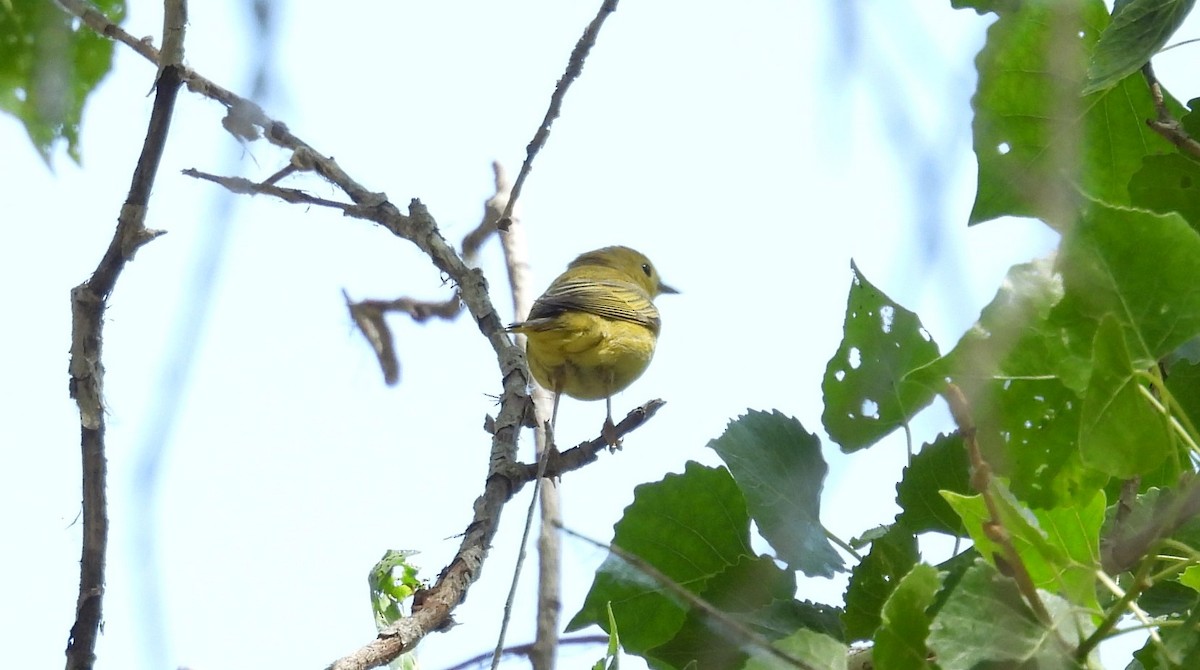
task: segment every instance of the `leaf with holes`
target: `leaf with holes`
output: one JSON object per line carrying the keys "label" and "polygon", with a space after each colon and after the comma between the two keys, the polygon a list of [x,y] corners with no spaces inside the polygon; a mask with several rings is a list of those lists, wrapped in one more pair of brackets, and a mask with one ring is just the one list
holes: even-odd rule
{"label": "leaf with holes", "polygon": [[894,302],[870,283],[852,262],[853,280],[848,298],[842,344],[828,363],[822,386],[825,402],[822,420],[829,435],[848,453],[867,447],[902,425],[932,401],[935,392],[930,386],[907,379],[909,373],[939,358],[938,347],[922,326],[917,315]]}
{"label": "leaf with holes", "polygon": [[1071,212],[1078,191],[1110,203],[1129,204],[1128,183],[1146,155],[1171,151],[1173,146],[1146,126],[1144,120],[1156,116],[1152,100],[1141,76],[1129,76],[1107,90],[1082,97],[1087,54],[1110,21],[1103,0],[1073,0],[1069,2],[1024,2],[1018,11],[1003,14],[988,30],[986,45],[977,58],[978,83],[972,102],[976,112],[973,122],[974,149],[979,163],[976,199],[968,220],[973,224],[1007,215],[1039,217],[1057,225]]}

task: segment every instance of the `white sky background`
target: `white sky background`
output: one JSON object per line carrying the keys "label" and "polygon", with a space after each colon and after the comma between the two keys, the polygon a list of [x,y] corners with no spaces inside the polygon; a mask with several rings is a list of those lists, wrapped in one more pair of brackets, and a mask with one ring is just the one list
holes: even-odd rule
{"label": "white sky background", "polygon": [[[705,444],[746,408],[782,410],[821,434],[821,375],[840,338],[852,257],[870,280],[918,314],[945,351],[988,302],[1008,266],[1045,253],[1056,239],[1038,222],[998,221],[967,229],[975,175],[969,125],[974,62],[987,20],[944,3],[751,1],[730,5],[626,0],[607,22],[520,199],[539,291],[578,253],[615,242],[641,249],[682,294],[659,300],[665,326],[654,365],[614,403],[617,415],[653,397],[669,401],[656,419],[626,439],[624,450],[562,480],[566,524],[603,541],[638,485],[681,470],[688,459],[718,463]],[[179,175],[184,167],[264,179],[289,158],[262,141],[243,150],[220,126],[221,106],[183,91],[146,224],[170,233],[142,249],[116,285],[105,329],[112,536],[100,668],[319,668],[374,636],[365,575],[386,548],[410,548],[431,580],[453,555],[485,473],[489,441],[481,426],[501,388],[493,356],[469,318],[419,325],[393,317],[403,375],[400,386],[386,389],[369,349],[352,327],[340,296],[444,298],[449,290],[415,247],[378,228],[330,212],[239,196],[224,216],[218,187]],[[515,172],[573,45],[600,3],[381,2],[273,3],[278,35],[265,109],[371,189],[385,191],[399,207],[419,196],[454,243],[478,222],[496,158]],[[108,243],[144,136],[154,68],[120,45],[115,68],[85,109],[82,169],[57,155],[53,174],[41,163],[15,119],[0,118],[0,179],[6,202],[0,273],[8,316],[0,337],[0,369],[9,395],[0,412],[0,523],[9,542],[0,573],[0,658],[11,668],[60,665],[76,597],[80,537],[78,415],[67,393],[70,288],[88,276]],[[827,443],[826,524],[845,539],[890,519],[904,441],[891,439],[867,452],[845,457]],[[459,628],[427,638],[419,650],[425,668],[442,668],[493,646],[529,490],[509,508],[482,578],[456,616]],[[168,429],[158,503],[138,516],[136,464],[155,416],[162,418],[163,380],[181,321],[194,311],[193,270],[222,229],[228,232],[212,276],[212,299],[187,376],[165,382],[182,393],[180,412]],[[249,92],[248,73],[259,58],[243,2],[192,3],[186,60],[196,70],[238,92]],[[603,552],[567,539],[563,621],[577,610]],[[151,519],[158,534],[164,612],[146,609],[136,520]],[[568,445],[597,435],[604,404],[565,400],[559,416],[559,440]],[[1195,53],[1185,47],[1155,61],[1163,80],[1184,100],[1197,93],[1178,75]],[[510,309],[499,245],[491,241],[481,262],[502,315]],[[134,0],[126,27],[136,35],[160,35],[160,4]],[[532,568],[508,640],[519,644],[532,638]],[[845,578],[802,582],[801,597],[838,603]],[[336,198],[333,188],[309,175],[284,183]],[[592,648],[562,656],[562,667],[581,667],[602,653]],[[918,438],[949,426],[938,417],[918,423]]]}

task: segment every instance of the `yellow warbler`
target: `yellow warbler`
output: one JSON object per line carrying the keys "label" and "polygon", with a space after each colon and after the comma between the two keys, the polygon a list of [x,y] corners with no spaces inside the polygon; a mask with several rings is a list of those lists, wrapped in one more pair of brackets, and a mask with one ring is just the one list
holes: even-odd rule
{"label": "yellow warbler", "polygon": [[585,253],[576,258],[535,302],[526,320],[509,326],[509,330],[527,335],[526,352],[530,371],[538,383],[555,394],[551,427],[555,422],[561,394],[584,400],[606,399],[607,411],[603,434],[611,447],[617,444],[611,409],[611,396],[627,387],[645,371],[651,361],[660,329],[660,316],[652,301],[658,294],[678,292],[662,283],[653,265],[643,254],[624,246],[612,246]]}

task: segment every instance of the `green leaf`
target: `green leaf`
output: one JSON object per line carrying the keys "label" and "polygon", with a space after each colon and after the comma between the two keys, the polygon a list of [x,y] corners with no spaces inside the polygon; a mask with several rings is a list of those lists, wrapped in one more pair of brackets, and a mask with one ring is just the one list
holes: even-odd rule
{"label": "green leaf", "polygon": [[1121,327],[1116,318],[1110,315],[1103,320],[1096,334],[1093,350],[1093,374],[1082,408],[1080,447],[1083,460],[1087,465],[1117,477],[1127,479],[1151,471],[1165,460],[1173,449],[1172,435],[1165,417],[1151,404],[1145,384],[1136,376]]}
{"label": "green leaf", "polygon": [[1082,93],[1086,94],[1111,87],[1129,75],[1139,71],[1176,31],[1192,9],[1195,0],[1130,0],[1122,4],[1120,11],[1114,13],[1112,21],[1103,31],[1093,51],[1088,70],[1088,83]]}
{"label": "green leaf", "polygon": [[[1096,494],[1086,504],[1043,510],[1029,510],[1016,501],[999,482],[993,481],[993,496],[1002,517],[998,520],[1010,537],[1013,546],[1035,585],[1039,588],[1064,594],[1072,603],[1099,612],[1095,592],[1095,571],[1100,566],[1099,536],[1104,517],[1105,504],[1103,494]],[[946,499],[962,518],[980,554],[994,562],[1001,548],[985,530],[985,525],[991,518],[981,495],[968,497],[946,492]]]}
{"label": "green leaf", "polygon": [[[774,646],[814,667],[824,670],[846,670],[849,650],[845,645],[827,636],[811,631],[802,629],[777,642]],[[754,656],[743,666],[743,670],[794,670],[794,666],[786,663],[761,651],[753,650]]]}
{"label": "green leaf", "polygon": [[998,664],[985,666],[1027,670],[1074,670],[1080,666],[1073,659],[1073,648],[1093,630],[1090,621],[1075,615],[1070,603],[1050,593],[1038,592],[1052,619],[1049,627],[1038,621],[1021,596],[1014,582],[986,563],[978,561],[962,578],[932,623],[928,639],[929,648],[936,654],[938,666],[943,670],[971,670],[988,663]]}
{"label": "green leaf", "polygon": [[1153,102],[1141,76],[1130,76],[1108,90],[1081,97],[1087,54],[1110,19],[1102,0],[1027,0],[1016,12],[1004,13],[988,30],[986,45],[975,61],[979,77],[973,105],[976,112],[973,122],[974,147],[979,166],[976,199],[968,221],[973,224],[1008,215],[1041,218],[1058,227],[1072,210],[1078,191],[1112,204],[1129,204],[1128,182],[1147,154],[1170,152],[1173,147],[1146,126],[1144,120],[1155,116]]}
{"label": "green leaf", "polygon": [[[670,579],[694,593],[701,593],[712,579],[747,556],[754,556],[749,539],[750,519],[743,496],[727,470],[687,462],[684,474],[669,474],[659,482],[636,487],[634,500],[615,527],[614,544],[646,561]],[[612,554],[599,569],[581,610],[571,620],[566,630],[577,630],[593,623],[606,628],[608,602],[621,628],[625,650],[639,655],[670,640],[682,626],[689,607],[650,578]]]}
{"label": "green leaf", "polygon": [[410,550],[388,550],[370,571],[368,578],[376,626],[380,630],[394,623],[405,615],[404,602],[425,585],[416,576],[419,569],[408,562],[408,558],[420,552]]}
{"label": "green leaf", "polygon": [[726,464],[745,497],[747,506],[763,537],[770,542],[778,557],[794,569],[811,576],[831,577],[844,565],[841,558],[828,540],[820,519],[820,496],[827,467],[822,457],[819,438],[807,432],[800,422],[777,411],[770,413],[753,410],[729,424],[723,435],[709,443]]}
{"label": "green leaf", "polygon": [[1178,212],[1195,229],[1200,228],[1200,163],[1178,153],[1146,156],[1140,169],[1132,176],[1129,186],[1131,205],[1159,213]]}
{"label": "green leaf", "polygon": [[947,490],[962,494],[968,493],[970,489],[968,460],[961,436],[956,433],[951,435],[940,435],[934,442],[924,445],[905,469],[901,481],[897,487],[897,502],[902,510],[897,517],[897,523],[913,533],[935,531],[958,537],[965,532],[960,519],[938,491]]}
{"label": "green leaf", "polygon": [[[706,588],[697,595],[733,619],[740,619],[739,614],[754,614],[776,602],[791,600],[796,589],[794,573],[780,569],[770,557],[746,557],[706,582]],[[680,668],[693,664],[698,668],[736,668],[747,660],[746,645],[739,630],[724,627],[722,622],[694,608],[688,614],[682,626],[671,640],[646,652],[646,658]]]}
{"label": "green leaf", "polygon": [[1125,330],[1125,340],[1135,369],[1146,369],[1200,332],[1200,291],[1195,290],[1196,259],[1200,257],[1200,235],[1177,214],[1162,215],[1091,201],[1060,248],[1059,265],[1064,284],[1064,297],[1051,311],[1046,327],[1039,334],[1044,348],[1054,351],[1058,362],[1042,372],[1056,375],[1071,389],[1083,393],[1092,375],[1092,346],[1101,321],[1112,313]]}
{"label": "green leaf", "polygon": [[873,637],[881,621],[882,608],[902,577],[910,571],[919,558],[916,538],[904,528],[898,525],[893,527],[886,536],[873,542],[870,553],[853,569],[845,598],[846,608],[842,619],[847,640],[865,640]]}
{"label": "green leaf", "polygon": [[927,613],[941,585],[941,576],[935,567],[917,563],[909,573],[902,578],[883,607],[881,624],[874,636],[873,659],[875,666],[892,670],[925,670],[931,667],[927,660],[928,654],[926,643],[931,622]]}
{"label": "green leaf", "polygon": [[1165,375],[1167,388],[1184,413],[1188,422],[1193,426],[1200,426],[1200,365],[1181,359],[1170,364]]}
{"label": "green leaf", "polygon": [[1189,100],[1186,106],[1189,110],[1181,116],[1180,121],[1185,131],[1193,138],[1200,137],[1200,98],[1194,98]]}
{"label": "green leaf", "polygon": [[854,276],[848,298],[842,343],[827,366],[822,388],[826,399],[822,420],[830,437],[848,453],[869,446],[902,425],[933,400],[934,391],[926,385],[906,380],[906,375],[938,358],[938,349],[916,315],[896,303],[868,282],[856,266],[852,264]]}
{"label": "green leaf", "polygon": [[802,628],[825,634],[840,641],[846,641],[841,619],[843,609],[819,603],[790,599],[778,600],[762,608],[746,613],[735,613],[734,617],[747,626],[771,639],[778,639],[789,635],[796,630]]}
{"label": "green leaf", "polygon": [[1006,12],[1013,11],[1019,7],[1021,0],[951,0],[951,6],[956,9],[969,8],[973,9],[979,14],[983,14],[993,12],[998,14]]}
{"label": "green leaf", "polygon": [[1153,617],[1160,617],[1185,614],[1200,603],[1200,593],[1186,585],[1176,581],[1157,581],[1140,595],[1137,600],[1139,606],[1149,615]]}
{"label": "green leaf", "polygon": [[[0,12],[0,109],[18,118],[43,159],[49,163],[52,149],[59,140],[66,139],[70,158],[79,163],[79,133],[83,107],[87,98],[111,68],[113,43],[93,31],[52,3],[41,0],[7,0],[8,9]],[[118,24],[124,17],[125,7],[123,0],[99,0],[93,3],[105,16]]]}

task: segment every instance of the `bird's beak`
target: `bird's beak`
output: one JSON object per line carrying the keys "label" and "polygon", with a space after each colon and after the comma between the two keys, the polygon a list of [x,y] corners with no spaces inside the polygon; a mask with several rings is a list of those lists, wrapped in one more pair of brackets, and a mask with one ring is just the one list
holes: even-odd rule
{"label": "bird's beak", "polygon": [[677,294],[681,292],[670,286],[660,282],[658,288],[658,292],[661,294]]}

